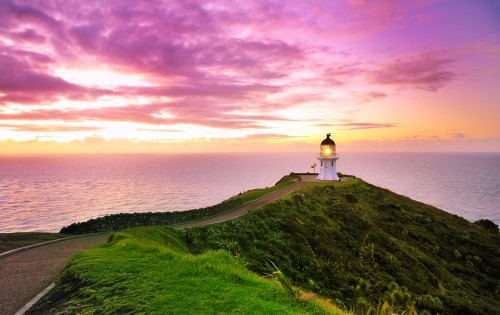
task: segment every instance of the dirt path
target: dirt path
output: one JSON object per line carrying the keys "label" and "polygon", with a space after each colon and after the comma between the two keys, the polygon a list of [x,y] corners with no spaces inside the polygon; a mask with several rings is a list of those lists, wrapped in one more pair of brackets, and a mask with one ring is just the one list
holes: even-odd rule
{"label": "dirt path", "polygon": [[245,214],[250,210],[260,207],[263,205],[279,198],[308,184],[308,181],[301,181],[296,184],[278,191],[272,193],[260,199],[250,202],[230,211],[216,216],[208,219],[172,226],[177,229],[187,228],[218,223],[229,220],[234,219]]}
{"label": "dirt path", "polygon": [[0,314],[5,315],[14,314],[52,282],[63,268],[69,258],[77,252],[107,241],[109,234],[99,234],[86,236],[64,240],[33,248],[22,251],[0,258]]}

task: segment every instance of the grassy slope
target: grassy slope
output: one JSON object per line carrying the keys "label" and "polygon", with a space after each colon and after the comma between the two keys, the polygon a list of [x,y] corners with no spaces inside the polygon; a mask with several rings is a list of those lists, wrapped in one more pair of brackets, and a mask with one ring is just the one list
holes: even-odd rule
{"label": "grassy slope", "polygon": [[178,232],[166,227],[151,227],[147,228],[137,228],[115,233],[111,236],[111,242],[80,253],[73,257],[61,277],[56,288],[31,311],[32,314],[195,314],[324,314],[323,309],[313,300],[304,303],[291,298],[278,283],[257,276],[248,270],[226,251],[211,251],[195,256],[189,253]]}
{"label": "grassy slope", "polygon": [[134,227],[147,226],[175,225],[208,219],[233,210],[244,204],[260,198],[271,193],[288,187],[294,184],[300,180],[299,176],[290,174],[282,178],[275,186],[259,189],[250,190],[233,197],[219,204],[203,208],[184,211],[167,212],[129,213],[112,214],[83,222],[74,223],[61,229],[60,233],[75,234],[83,234],[123,230]]}
{"label": "grassy slope", "polygon": [[286,188],[291,186],[300,181],[300,177],[296,175],[286,175],[272,187],[261,188],[249,190],[245,192],[239,194],[232,198],[240,198],[244,204],[261,198],[272,193]]}
{"label": "grassy slope", "polygon": [[366,309],[370,305],[386,300],[405,309],[414,301],[419,310],[425,310],[431,313],[468,314],[500,314],[500,298],[498,266],[500,266],[500,237],[470,222],[432,207],[357,180],[353,180],[349,183],[336,183],[336,187],[326,184],[312,184],[289,197],[278,200],[233,221],[211,226],[189,229],[184,236],[192,251],[199,253],[209,249],[226,249],[243,260],[250,269],[260,273],[270,272],[266,261],[272,261],[286,274],[290,276],[295,284],[329,298],[338,299],[358,310]]}
{"label": "grassy slope", "polygon": [[18,248],[44,242],[66,237],[68,237],[68,235],[53,233],[24,232],[18,233],[0,233],[0,253],[12,250]]}

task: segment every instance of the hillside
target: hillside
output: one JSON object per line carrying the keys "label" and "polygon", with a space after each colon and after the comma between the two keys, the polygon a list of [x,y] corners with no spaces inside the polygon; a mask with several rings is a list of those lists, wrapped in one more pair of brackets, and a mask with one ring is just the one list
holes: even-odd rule
{"label": "hillside", "polygon": [[308,294],[302,301],[289,295],[283,286],[273,280],[260,277],[249,271],[225,250],[208,251],[201,255],[193,255],[189,253],[178,232],[168,227],[132,228],[126,231],[113,233],[108,243],[80,253],[74,256],[58,281],[55,289],[32,309],[28,314],[326,314],[344,314],[328,302]]}
{"label": "hillside", "polygon": [[[386,314],[384,303],[388,302],[391,310],[399,314],[411,314],[414,306],[420,314],[500,314],[500,296],[498,268],[500,264],[500,238],[497,227],[486,219],[475,225],[459,217],[353,178],[333,183],[311,183],[297,191],[234,220],[209,226],[175,231],[167,227],[138,228],[113,233],[109,243],[79,254],[71,260],[53,292],[38,305],[33,314],[116,314],[154,313],[161,314],[194,314],[217,313],[242,314],[341,314],[345,313]],[[256,191],[236,197],[254,199]],[[319,296],[339,304],[341,310]],[[257,191],[259,196],[266,192]]]}
{"label": "hillside", "polygon": [[461,314],[500,314],[500,300],[498,267],[500,263],[500,235],[459,217],[366,183],[357,179],[352,185],[313,183],[290,196],[266,205],[237,220],[209,226],[184,230],[184,238],[192,252],[201,253],[208,249],[226,249],[241,260],[249,269],[262,274],[269,272],[268,262],[272,261],[298,286],[334,300],[339,300],[353,309],[360,311],[380,301],[387,301],[406,310],[414,301],[420,313]]}

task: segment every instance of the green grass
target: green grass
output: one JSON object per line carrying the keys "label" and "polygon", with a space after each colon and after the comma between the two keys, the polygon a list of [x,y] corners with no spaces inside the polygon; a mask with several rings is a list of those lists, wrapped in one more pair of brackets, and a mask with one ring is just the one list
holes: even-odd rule
{"label": "green grass", "polygon": [[126,231],[113,233],[110,238],[110,242],[78,254],[72,258],[58,281],[55,289],[31,310],[31,314],[322,314],[326,313],[341,314],[322,300],[315,298],[304,302],[289,296],[284,288],[276,282],[260,277],[249,271],[236,259],[225,250],[208,251],[201,255],[191,255],[177,231],[166,227],[133,228]]}
{"label": "green grass", "polygon": [[308,184],[308,187],[312,187],[316,186],[320,187],[331,186],[338,188],[345,187],[347,187],[358,184],[360,181],[360,179],[351,177],[343,177],[340,182],[334,181],[328,181],[312,182]]}
{"label": "green grass", "polygon": [[278,182],[275,186],[263,188],[253,189],[239,194],[232,198],[240,198],[244,204],[261,198],[267,195],[280,190],[284,189],[293,185],[297,183],[301,178],[296,176],[291,175],[287,175]]}
{"label": "green grass", "polygon": [[74,223],[61,229],[60,233],[69,234],[83,234],[124,230],[135,227],[148,226],[176,225],[208,219],[233,210],[244,204],[263,197],[269,194],[286,188],[300,181],[300,177],[292,173],[283,177],[272,187],[251,190],[233,197],[219,204],[203,208],[184,211],[144,213],[122,213],[109,215],[90,220],[83,222]]}
{"label": "green grass", "polygon": [[[498,272],[500,261],[500,235],[486,224],[474,224],[459,217],[353,178],[344,178],[341,182],[315,182],[232,221],[177,232],[169,228],[158,227],[138,228],[112,234],[111,242],[75,256],[65,270],[55,290],[37,306],[36,314],[251,314],[343,314],[330,300],[357,314],[413,314],[415,309],[421,314],[500,314],[500,278]],[[288,177],[274,187],[249,191],[245,197],[248,202],[294,183],[294,178]]]}
{"label": "green grass", "polygon": [[68,237],[68,235],[53,233],[24,232],[17,233],[0,233],[0,253],[6,252],[18,248],[23,247],[40,243],[57,239]]}
{"label": "green grass", "polygon": [[263,275],[270,272],[267,261],[272,261],[290,279],[292,284],[330,299],[342,301],[348,308],[366,312],[375,305],[388,301],[394,309],[409,310],[414,302],[419,314],[423,312],[446,314],[500,314],[500,278],[498,272],[500,261],[500,236],[483,227],[459,217],[364,182],[358,179],[333,183],[314,182],[278,200],[265,205],[238,219],[211,226],[188,229],[184,231],[184,237],[191,251],[202,254],[205,250],[226,249],[243,261],[248,268]]}

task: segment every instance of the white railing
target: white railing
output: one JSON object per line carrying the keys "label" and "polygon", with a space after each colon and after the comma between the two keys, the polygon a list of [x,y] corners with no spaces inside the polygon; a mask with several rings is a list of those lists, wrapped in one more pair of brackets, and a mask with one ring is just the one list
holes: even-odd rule
{"label": "white railing", "polygon": [[318,156],[316,157],[321,158],[326,158],[337,159],[339,158],[339,154],[324,154],[320,153],[316,155]]}

